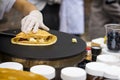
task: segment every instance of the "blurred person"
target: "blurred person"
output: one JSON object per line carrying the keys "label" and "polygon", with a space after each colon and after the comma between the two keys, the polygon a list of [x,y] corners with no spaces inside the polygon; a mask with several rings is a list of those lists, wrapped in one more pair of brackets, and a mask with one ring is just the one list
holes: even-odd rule
{"label": "blurred person", "polygon": [[61,1],[62,0],[27,0],[36,6],[39,10],[40,11],[42,12],[44,20],[43,21],[50,29],[59,30],[59,9]]}
{"label": "blurred person", "polygon": [[120,0],[92,0],[91,6],[91,10],[89,22],[89,35],[91,40],[95,38],[102,37],[104,37],[106,32],[105,31],[104,25],[106,24],[113,23],[118,23],[119,25],[120,21]]}
{"label": "blurred person", "polygon": [[84,0],[70,0],[72,1],[68,0],[62,0],[60,10],[60,31],[67,33],[72,34],[79,36],[83,34],[84,34]]}
{"label": "blurred person", "polygon": [[30,3],[26,0],[0,0],[0,20],[3,18],[4,14],[4,13],[9,12],[11,8],[14,8],[23,13],[25,16],[21,21],[21,31],[25,32],[26,33],[31,32],[29,31],[33,30],[33,32],[37,32],[38,28],[41,28],[45,30],[49,30],[49,28],[48,27],[44,25],[43,21],[43,17],[41,12],[39,11],[38,10],[34,5]]}

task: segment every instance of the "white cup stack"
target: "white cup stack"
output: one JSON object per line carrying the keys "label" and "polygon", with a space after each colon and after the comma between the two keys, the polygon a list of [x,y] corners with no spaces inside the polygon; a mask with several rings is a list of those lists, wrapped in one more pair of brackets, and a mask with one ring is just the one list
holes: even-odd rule
{"label": "white cup stack", "polygon": [[106,46],[104,49],[103,47],[101,54],[113,55],[116,56],[120,58],[120,51],[116,52],[109,50]]}
{"label": "white cup stack", "polygon": [[118,77],[118,80],[120,80],[120,74]]}
{"label": "white cup stack", "polygon": [[4,62],[0,64],[0,68],[7,68],[19,70],[23,70],[23,65],[17,62]]}
{"label": "white cup stack", "polygon": [[97,60],[95,61],[100,62],[101,62],[111,65],[118,65],[120,61],[119,57],[112,55],[106,54],[102,54],[104,55],[99,55],[97,56]]}
{"label": "white cup stack", "polygon": [[110,79],[115,80],[119,80],[120,72],[120,67],[116,66],[111,66],[107,68],[104,72],[104,77]]}
{"label": "white cup stack", "polygon": [[91,63],[87,63],[85,69],[87,73],[88,74],[92,76],[104,77],[102,76],[104,76],[104,72],[106,68],[107,70],[108,65],[104,63],[98,62],[89,62]]}
{"label": "white cup stack", "polygon": [[66,67],[62,69],[61,72],[61,79],[64,80],[86,80],[86,73],[84,69],[76,67]]}
{"label": "white cup stack", "polygon": [[97,77],[101,78],[99,77],[103,78],[100,80],[103,80],[104,77],[104,80],[120,80],[120,76],[119,78],[120,74],[120,67],[119,66],[109,65],[104,63],[98,62],[91,62],[86,64],[86,68],[85,68],[88,75],[89,73],[88,77],[91,76],[92,76],[93,79],[90,80],[93,80],[95,78],[99,78]]}
{"label": "white cup stack", "polygon": [[41,75],[45,77],[50,80],[55,78],[55,68],[51,66],[47,65],[36,65],[30,68],[30,72],[36,73]]}

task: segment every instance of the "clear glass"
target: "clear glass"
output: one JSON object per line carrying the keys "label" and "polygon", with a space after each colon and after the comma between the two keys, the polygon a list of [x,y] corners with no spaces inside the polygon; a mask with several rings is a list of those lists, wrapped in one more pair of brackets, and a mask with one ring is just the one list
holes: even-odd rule
{"label": "clear glass", "polygon": [[106,30],[107,44],[108,49],[114,51],[119,51],[120,49],[120,24],[106,24],[105,26]]}

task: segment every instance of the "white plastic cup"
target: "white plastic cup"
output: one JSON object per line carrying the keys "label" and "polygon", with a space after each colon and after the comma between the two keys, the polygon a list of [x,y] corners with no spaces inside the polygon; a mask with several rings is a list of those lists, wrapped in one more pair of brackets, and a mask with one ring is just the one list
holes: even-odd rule
{"label": "white plastic cup", "polygon": [[106,47],[102,49],[102,53],[101,54],[113,55],[119,57],[120,59],[120,51],[118,52],[111,51]]}
{"label": "white plastic cup", "polygon": [[86,80],[86,73],[84,69],[76,67],[66,67],[62,69],[61,72],[61,79],[64,80]]}
{"label": "white plastic cup", "polygon": [[112,55],[102,54],[104,55],[99,55],[97,56],[97,60],[95,61],[100,62],[101,62],[111,65],[117,65],[120,61],[119,57]]}
{"label": "white plastic cup", "polygon": [[118,77],[119,79],[120,71],[120,67],[116,66],[111,66],[105,70],[104,73],[104,77],[110,79],[115,80],[119,80]]}
{"label": "white plastic cup", "polygon": [[23,65],[21,63],[15,62],[4,62],[0,64],[0,68],[7,68],[19,70],[23,70]]}
{"label": "white plastic cup", "polygon": [[56,72],[54,67],[47,65],[36,65],[30,68],[30,72],[36,73],[41,75],[45,77],[50,80],[55,78],[55,72]]}
{"label": "white plastic cup", "polygon": [[108,67],[109,67],[107,64],[99,62],[89,62],[91,63],[87,63],[85,69],[87,73],[88,74],[95,77],[95,76],[98,77],[96,76],[100,77],[103,77],[104,76],[104,72],[107,68]]}
{"label": "white plastic cup", "polygon": [[118,80],[120,80],[120,74],[118,77]]}

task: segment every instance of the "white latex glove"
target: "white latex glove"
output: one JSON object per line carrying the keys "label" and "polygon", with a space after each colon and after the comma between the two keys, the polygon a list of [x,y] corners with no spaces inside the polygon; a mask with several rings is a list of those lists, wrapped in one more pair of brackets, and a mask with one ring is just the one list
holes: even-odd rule
{"label": "white latex glove", "polygon": [[41,28],[48,31],[50,29],[48,27],[44,25],[43,21],[43,17],[41,12],[37,10],[33,10],[35,11],[31,11],[29,15],[25,16],[21,21],[21,27],[22,25],[21,30],[26,33],[27,33],[31,31],[31,29],[34,33],[38,31],[39,28]]}

